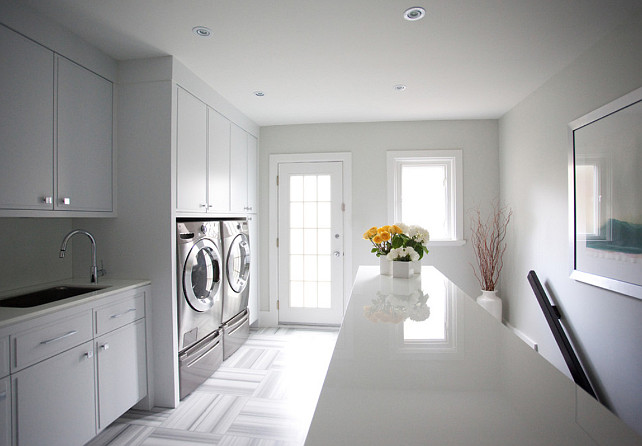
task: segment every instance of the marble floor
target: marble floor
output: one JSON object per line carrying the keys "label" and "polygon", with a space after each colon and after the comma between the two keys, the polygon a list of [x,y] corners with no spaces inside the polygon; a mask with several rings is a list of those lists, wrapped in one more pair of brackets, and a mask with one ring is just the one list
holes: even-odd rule
{"label": "marble floor", "polygon": [[336,340],[338,332],[334,330],[287,328],[266,328],[252,331],[247,342],[232,356],[199,388],[183,400],[177,409],[156,409],[149,411],[131,410],[111,425],[86,446],[138,446],[209,445],[232,446],[298,446],[304,443]]}

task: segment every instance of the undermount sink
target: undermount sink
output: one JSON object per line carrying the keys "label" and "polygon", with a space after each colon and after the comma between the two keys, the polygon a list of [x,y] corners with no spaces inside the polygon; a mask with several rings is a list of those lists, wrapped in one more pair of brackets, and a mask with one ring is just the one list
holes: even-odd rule
{"label": "undermount sink", "polygon": [[58,286],[49,288],[16,296],[6,299],[0,300],[0,307],[9,307],[24,308],[37,306],[76,296],[88,293],[105,288],[105,286]]}

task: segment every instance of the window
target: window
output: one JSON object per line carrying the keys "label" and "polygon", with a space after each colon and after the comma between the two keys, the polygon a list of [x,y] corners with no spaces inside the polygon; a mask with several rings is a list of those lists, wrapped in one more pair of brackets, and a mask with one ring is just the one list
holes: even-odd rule
{"label": "window", "polygon": [[430,232],[430,243],[434,245],[445,244],[463,244],[462,150],[423,150],[421,151],[387,151],[388,179],[388,209],[392,222],[400,222],[422,226]]}

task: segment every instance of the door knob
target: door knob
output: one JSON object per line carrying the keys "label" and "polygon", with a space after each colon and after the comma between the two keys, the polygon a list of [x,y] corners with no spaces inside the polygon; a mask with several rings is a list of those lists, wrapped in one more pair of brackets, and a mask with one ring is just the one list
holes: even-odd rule
{"label": "door knob", "polygon": [[341,255],[342,254],[338,251],[334,251],[333,254],[336,257],[340,257]]}

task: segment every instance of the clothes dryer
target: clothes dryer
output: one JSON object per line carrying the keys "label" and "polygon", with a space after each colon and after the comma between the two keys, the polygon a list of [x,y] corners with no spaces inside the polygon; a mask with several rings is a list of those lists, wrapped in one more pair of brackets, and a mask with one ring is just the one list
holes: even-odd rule
{"label": "clothes dryer", "polygon": [[177,265],[178,269],[177,282],[177,296],[180,399],[184,398],[209,377],[218,367],[223,359],[222,333],[220,329],[222,321],[223,286],[223,262],[220,232],[220,225],[218,221],[178,221],[177,226]]}
{"label": "clothes dryer", "polygon": [[224,359],[226,359],[240,347],[249,336],[249,313],[248,306],[250,279],[250,244],[248,223],[246,219],[226,220],[221,222],[223,242],[225,281],[224,287],[222,316],[223,324],[223,345]]}

